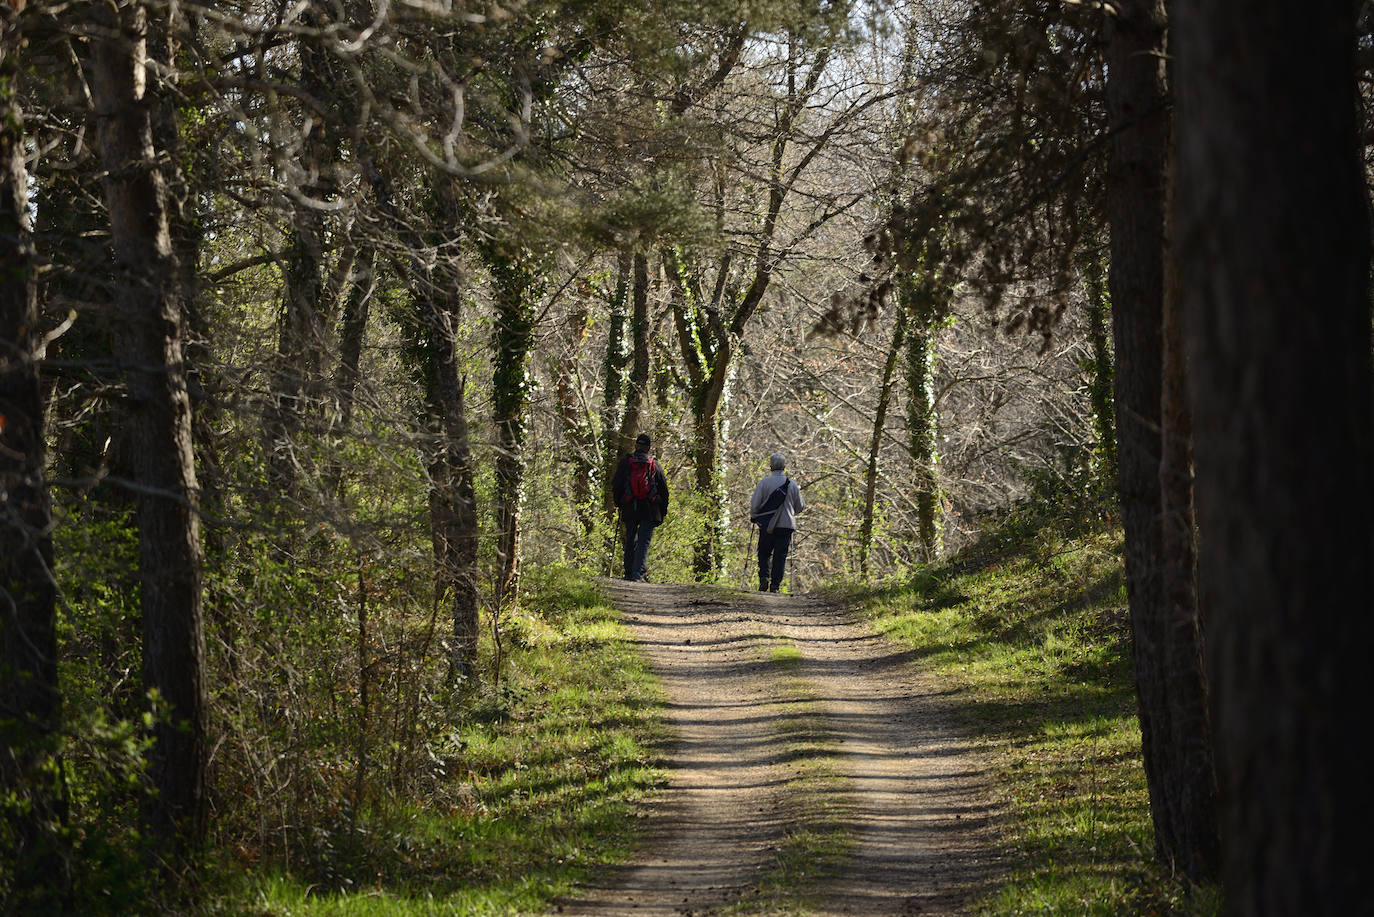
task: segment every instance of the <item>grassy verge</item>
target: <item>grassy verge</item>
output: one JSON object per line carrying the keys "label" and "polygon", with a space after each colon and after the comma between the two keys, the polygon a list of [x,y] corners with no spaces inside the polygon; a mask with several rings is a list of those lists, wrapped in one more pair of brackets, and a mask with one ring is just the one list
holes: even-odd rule
{"label": "grassy verge", "polygon": [[728,908],[725,914],[806,914],[822,890],[824,881],[836,875],[853,849],[853,838],[844,815],[844,795],[848,783],[838,772],[834,758],[839,744],[827,728],[812,685],[798,673],[804,657],[794,644],[777,641],[765,656],[779,674],[779,698],[770,711],[783,740],[787,777],[781,802],[789,825],[770,862],[749,893]]}
{"label": "grassy verge", "polygon": [[995,896],[980,905],[987,915],[1117,915],[1128,914],[1213,915],[1219,911],[1216,892],[1181,885],[1156,866],[1136,715],[1119,532],[1061,535],[1051,528],[996,537],[905,585],[852,593],[849,597],[887,636],[919,653],[925,666],[960,687],[973,727],[982,738],[1007,815],[1006,838],[1020,866]]}
{"label": "grassy verge", "polygon": [[365,828],[341,829],[335,852],[345,858],[347,844],[358,847],[355,859],[376,867],[376,881],[322,894],[297,874],[254,875],[245,879],[228,913],[268,917],[393,917],[543,913],[553,900],[601,865],[625,860],[634,849],[634,803],[662,781],[656,750],[667,736],[657,715],[659,691],[600,596],[589,584],[568,575],[553,578],[529,614],[507,627],[505,677],[500,688],[467,698],[460,726],[436,745],[434,753],[449,760],[446,778],[424,805],[368,814]]}

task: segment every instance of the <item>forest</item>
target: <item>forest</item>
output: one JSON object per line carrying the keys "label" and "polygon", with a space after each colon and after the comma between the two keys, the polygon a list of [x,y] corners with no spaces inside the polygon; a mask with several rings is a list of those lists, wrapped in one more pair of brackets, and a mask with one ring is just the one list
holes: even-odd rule
{"label": "forest", "polygon": [[321,889],[382,880],[376,857],[410,813],[475,805],[453,787],[510,698],[519,653],[544,639],[542,601],[567,578],[619,577],[620,532],[609,482],[619,460],[647,432],[672,492],[672,511],[652,539],[652,582],[751,588],[750,490],[780,450],[811,506],[792,546],[789,594],[918,582],[1020,508],[1053,505],[1118,535],[1152,851],[1165,874],[1222,889],[1226,914],[1351,915],[1370,907],[1361,857],[1372,789],[1354,748],[1371,689],[1374,451],[1369,209],[1374,147],[1374,7],[1370,3],[1219,0],[9,0],[0,3],[0,896],[5,914],[286,913],[215,906],[242,873],[303,875]]}

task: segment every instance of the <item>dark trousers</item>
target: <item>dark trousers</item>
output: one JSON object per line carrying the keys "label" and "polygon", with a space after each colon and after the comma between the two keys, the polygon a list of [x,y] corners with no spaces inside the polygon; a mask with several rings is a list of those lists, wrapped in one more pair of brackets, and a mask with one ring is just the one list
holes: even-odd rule
{"label": "dark trousers", "polygon": [[793,534],[793,529],[776,529],[771,533],[761,527],[759,531],[758,544],[759,590],[778,591],[784,576],[786,560]]}
{"label": "dark trousers", "polygon": [[624,544],[623,548],[624,576],[626,580],[643,580],[647,571],[647,555],[655,523],[650,520],[624,517]]}

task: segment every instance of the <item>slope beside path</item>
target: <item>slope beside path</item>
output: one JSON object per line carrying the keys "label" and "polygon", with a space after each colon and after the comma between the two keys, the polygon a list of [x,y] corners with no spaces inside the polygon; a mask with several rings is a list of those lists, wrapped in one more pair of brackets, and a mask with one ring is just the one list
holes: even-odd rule
{"label": "slope beside path", "polygon": [[[678,737],[668,759],[669,783],[648,813],[649,829],[639,854],[630,864],[599,876],[557,910],[566,915],[705,915],[719,913],[804,913],[820,915],[953,915],[990,887],[1002,868],[987,784],[975,752],[953,723],[948,696],[907,657],[837,608],[816,597],[741,593],[701,587],[607,581],[606,588],[661,681],[667,696],[666,718]],[[822,827],[819,870],[795,863],[799,842]]]}

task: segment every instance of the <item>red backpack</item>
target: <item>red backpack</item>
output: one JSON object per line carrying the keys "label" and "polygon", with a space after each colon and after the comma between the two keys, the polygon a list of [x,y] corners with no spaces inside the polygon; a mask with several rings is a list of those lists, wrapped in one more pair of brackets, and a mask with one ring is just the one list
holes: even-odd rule
{"label": "red backpack", "polygon": [[648,501],[656,499],[657,494],[656,479],[657,467],[653,456],[643,456],[631,453],[628,457],[629,467],[628,498],[638,501]]}

